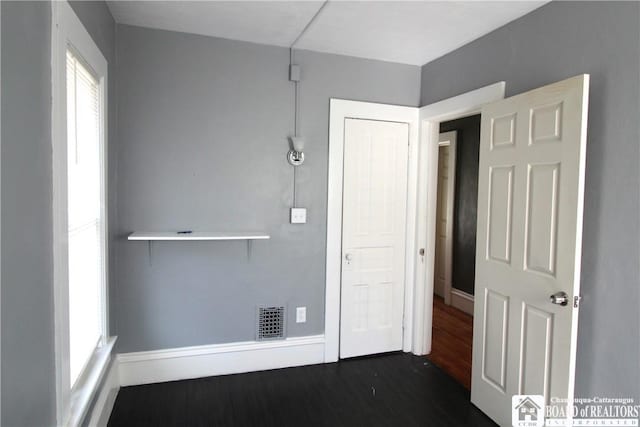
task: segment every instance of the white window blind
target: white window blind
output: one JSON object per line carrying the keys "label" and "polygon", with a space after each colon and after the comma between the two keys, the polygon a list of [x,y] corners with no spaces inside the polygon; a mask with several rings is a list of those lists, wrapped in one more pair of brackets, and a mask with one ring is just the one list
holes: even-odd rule
{"label": "white window blind", "polygon": [[72,51],[67,50],[66,74],[67,78],[67,175],[68,217],[69,319],[70,385],[75,383],[103,336],[104,279],[103,262],[103,222],[101,204],[102,197],[100,128],[101,124],[100,97],[100,83],[78,57]]}

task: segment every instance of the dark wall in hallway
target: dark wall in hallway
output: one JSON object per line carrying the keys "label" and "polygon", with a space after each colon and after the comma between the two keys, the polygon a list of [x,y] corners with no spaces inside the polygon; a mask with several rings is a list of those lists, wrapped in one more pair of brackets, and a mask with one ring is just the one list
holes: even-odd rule
{"label": "dark wall in hallway", "polygon": [[456,131],[456,158],[455,181],[453,239],[452,287],[474,295],[477,210],[478,171],[479,163],[480,127],[480,114],[464,118],[441,123],[440,132]]}

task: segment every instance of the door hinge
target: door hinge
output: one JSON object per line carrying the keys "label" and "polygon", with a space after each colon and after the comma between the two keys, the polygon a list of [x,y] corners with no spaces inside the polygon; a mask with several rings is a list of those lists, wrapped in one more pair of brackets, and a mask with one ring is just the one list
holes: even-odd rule
{"label": "door hinge", "polygon": [[583,298],[580,296],[574,296],[573,306],[574,308],[578,308],[580,304],[580,300]]}

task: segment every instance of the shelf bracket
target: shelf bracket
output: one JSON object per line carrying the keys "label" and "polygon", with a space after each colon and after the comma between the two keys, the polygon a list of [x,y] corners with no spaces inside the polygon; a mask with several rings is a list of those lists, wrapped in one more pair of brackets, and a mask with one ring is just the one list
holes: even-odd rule
{"label": "shelf bracket", "polygon": [[247,260],[250,261],[251,261],[252,245],[253,240],[251,239],[247,239]]}
{"label": "shelf bracket", "polygon": [[148,258],[149,266],[152,266],[153,247],[153,241],[151,240],[149,240],[147,241],[148,245]]}

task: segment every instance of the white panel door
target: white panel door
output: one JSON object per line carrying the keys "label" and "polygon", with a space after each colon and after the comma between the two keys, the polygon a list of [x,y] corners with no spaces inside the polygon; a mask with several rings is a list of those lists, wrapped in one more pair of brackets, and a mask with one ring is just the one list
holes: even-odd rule
{"label": "white panel door", "polygon": [[409,127],[407,123],[402,123],[354,119],[345,119],[344,159],[341,309],[340,336],[340,357],[344,358],[400,350],[403,343],[403,313],[404,303],[407,177],[407,166]]}
{"label": "white panel door", "polygon": [[[501,425],[511,425],[512,396],[519,394],[542,394],[548,404],[550,397],[573,398],[578,311],[573,299],[579,295],[588,90],[589,76],[582,75],[487,105],[482,110],[479,184],[473,349],[472,402]],[[551,295],[565,293],[568,305],[551,302]]]}

